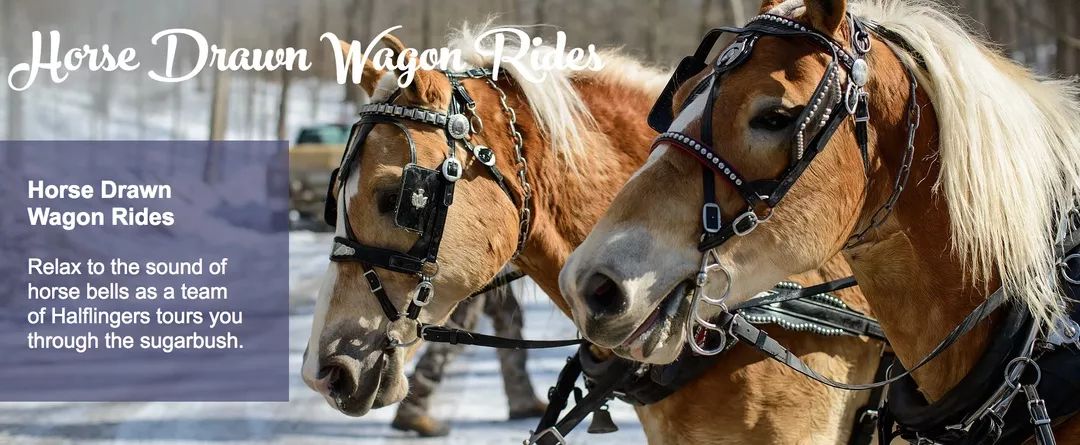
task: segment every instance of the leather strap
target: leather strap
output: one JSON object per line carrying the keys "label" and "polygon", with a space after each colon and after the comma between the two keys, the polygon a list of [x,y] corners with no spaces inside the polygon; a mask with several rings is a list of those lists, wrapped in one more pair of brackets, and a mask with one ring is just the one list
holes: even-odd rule
{"label": "leather strap", "polygon": [[[593,380],[587,396],[580,397],[576,404],[561,420],[557,417],[567,406],[570,395],[577,392],[576,381],[583,371],[579,357],[580,352],[573,355],[560,373],[557,383],[549,392],[549,406],[527,443],[541,445],[564,445],[566,435],[589,415],[607,403],[617,388],[627,384],[635,378],[636,363],[628,360],[618,360],[602,380]],[[587,344],[581,348],[588,348]]]}
{"label": "leather strap", "polygon": [[1004,303],[1005,298],[1004,291],[1000,288],[978,306],[948,335],[929,353],[908,370],[900,374],[884,380],[865,384],[850,384],[836,381],[821,375],[811,368],[796,355],[739,315],[728,312],[719,313],[719,324],[725,327],[730,334],[769,357],[814,380],[832,387],[849,390],[869,390],[887,385],[903,378],[920,368],[942,353]]}
{"label": "leather strap", "polygon": [[850,276],[834,280],[807,287],[801,287],[797,289],[774,287],[773,291],[769,295],[761,297],[753,298],[732,307],[733,310],[765,306],[792,300],[800,299],[815,295],[833,292],[856,286],[857,282],[854,276]]}
{"label": "leather strap", "polygon": [[493,280],[486,285],[472,294],[471,296],[477,296],[505,286],[526,276],[526,275],[522,270],[514,269],[496,276]]}
{"label": "leather strap", "polygon": [[453,344],[470,345],[503,349],[537,349],[554,348],[584,344],[584,339],[546,340],[527,340],[493,336],[445,326],[418,323],[417,334],[421,339],[432,342]]}

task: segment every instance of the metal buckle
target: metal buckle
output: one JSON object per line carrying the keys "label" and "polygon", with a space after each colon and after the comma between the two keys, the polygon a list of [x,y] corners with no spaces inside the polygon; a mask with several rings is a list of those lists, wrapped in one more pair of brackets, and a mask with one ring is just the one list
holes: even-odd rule
{"label": "metal buckle", "polygon": [[722,216],[720,207],[715,203],[705,203],[702,208],[702,222],[704,231],[710,233],[716,233],[720,231],[722,226]]}
{"label": "metal buckle", "polygon": [[432,300],[434,294],[432,285],[428,278],[424,277],[418,284],[415,289],[415,295],[412,301],[415,306],[422,307],[428,306]]}
{"label": "metal buckle", "polygon": [[532,445],[537,444],[540,439],[547,435],[551,435],[556,439],[556,443],[560,445],[566,445],[565,437],[554,427],[550,427],[537,433],[532,434],[529,439],[523,442],[523,445]]}
{"label": "metal buckle", "polygon": [[[858,99],[855,112],[854,117],[855,122],[869,122],[870,118],[868,106],[865,106],[868,101],[868,93],[864,90],[860,88],[860,91],[858,95]],[[857,104],[863,104],[864,106],[860,106]]]}
{"label": "metal buckle", "polygon": [[369,285],[371,292],[376,292],[383,289],[381,284],[381,280],[379,280],[375,270],[373,269],[369,269],[363,273],[363,275],[367,281]]}
{"label": "metal buckle", "polygon": [[[745,236],[754,231],[758,225],[760,221],[756,214],[752,211],[747,211],[737,217],[732,223],[732,227],[735,234],[739,236]],[[748,221],[749,226],[750,227],[744,230],[739,227],[744,221]]]}
{"label": "metal buckle", "polygon": [[461,178],[463,169],[460,161],[453,157],[448,157],[442,164],[441,171],[445,179],[450,182],[455,182]]}

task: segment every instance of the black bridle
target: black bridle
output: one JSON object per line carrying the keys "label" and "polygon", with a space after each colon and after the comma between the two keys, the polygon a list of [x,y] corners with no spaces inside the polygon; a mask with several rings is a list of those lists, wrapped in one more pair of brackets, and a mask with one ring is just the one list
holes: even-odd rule
{"label": "black bridle", "polygon": [[[515,259],[524,247],[530,224],[531,211],[528,207],[531,192],[521,151],[522,138],[516,127],[516,116],[505,102],[505,93],[491,79],[491,72],[485,69],[475,69],[465,72],[444,72],[450,82],[451,100],[446,112],[423,108],[394,104],[400,90],[384,102],[367,104],[360,108],[360,118],[353,128],[339,167],[332,172],[326,196],[324,217],[327,224],[337,227],[339,216],[344,223],[344,236],[335,236],[330,261],[357,263],[361,266],[365,280],[389,322],[386,327],[386,348],[406,347],[420,340],[509,348],[540,348],[579,344],[581,340],[534,341],[494,337],[442,326],[430,325],[418,321],[422,309],[432,301],[434,290],[431,280],[438,272],[438,255],[447,215],[454,198],[455,184],[462,176],[464,167],[457,154],[460,143],[487,171],[519,211],[519,232]],[[345,186],[351,174],[359,169],[362,146],[375,125],[389,125],[401,131],[409,146],[409,163],[404,166],[394,220],[398,227],[417,234],[418,238],[406,252],[363,244],[357,238],[348,216]],[[498,93],[510,120],[510,127],[519,166],[520,196],[513,194],[495,163],[495,153],[490,148],[471,141],[471,136],[483,130],[483,123],[476,111],[476,104],[460,81],[465,78],[485,78]],[[438,170],[418,166],[416,145],[404,121],[439,128],[446,137],[447,153]],[[413,297],[404,311],[399,311],[384,288],[377,269],[417,276],[418,281]],[[404,343],[392,331],[393,324],[403,318],[415,322],[417,327],[416,339]],[[482,293],[521,277],[520,272],[508,272],[474,294]],[[342,199],[339,212],[335,189]]]}
{"label": "black bridle", "polygon": [[[754,18],[743,28],[724,27],[711,30],[705,37],[694,54],[682,60],[649,115],[649,125],[661,134],[654,142],[654,148],[662,144],[669,144],[691,155],[702,164],[703,192],[701,252],[705,252],[719,246],[733,237],[745,235],[753,231],[760,222],[765,221],[817,155],[822,151],[845,118],[854,115],[857,139],[865,169],[869,169],[867,126],[869,119],[865,86],[870,72],[863,56],[870,51],[870,37],[860,22],[851,17],[853,47],[849,53],[842,44],[823,34],[783,17],[766,14]],[[801,37],[817,46],[831,58],[825,72],[803,112],[796,120],[796,145],[792,163],[775,179],[750,181],[712,146],[714,108],[724,75],[742,65],[751,55],[755,45],[762,36]],[[704,110],[700,118],[700,133],[698,137],[669,129],[673,119],[673,96],[684,82],[709,68],[708,57],[719,38],[726,33],[736,33],[735,40],[723,51],[712,65],[712,72],[701,80],[686,103],[701,94],[707,94]],[[736,190],[746,205],[731,221],[725,223],[715,195],[715,177],[720,177]],[[841,91],[839,72],[842,68],[848,79],[846,90]]]}

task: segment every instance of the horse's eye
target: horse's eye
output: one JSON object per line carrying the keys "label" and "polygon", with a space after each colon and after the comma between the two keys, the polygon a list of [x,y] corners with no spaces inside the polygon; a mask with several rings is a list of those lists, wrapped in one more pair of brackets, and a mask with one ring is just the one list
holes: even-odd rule
{"label": "horse's eye", "polygon": [[378,211],[383,214],[388,214],[396,211],[399,199],[398,191],[394,190],[395,191],[387,191],[378,194],[377,205],[378,203]]}
{"label": "horse's eye", "polygon": [[759,130],[772,131],[779,131],[784,129],[792,124],[794,119],[789,111],[777,108],[765,111],[752,119],[749,124],[750,128]]}

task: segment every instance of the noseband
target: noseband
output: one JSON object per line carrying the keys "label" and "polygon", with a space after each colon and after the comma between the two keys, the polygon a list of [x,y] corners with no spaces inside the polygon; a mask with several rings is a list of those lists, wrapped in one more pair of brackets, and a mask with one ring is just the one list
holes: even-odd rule
{"label": "noseband", "polygon": [[[326,197],[325,222],[335,227],[339,216],[334,192],[337,188],[342,196],[341,211],[345,236],[335,236],[330,261],[359,263],[363,270],[363,276],[389,322],[387,326],[387,348],[409,346],[425,336],[420,331],[413,341],[403,342],[390,331],[394,323],[403,318],[414,321],[421,328],[427,328],[417,320],[422,309],[431,302],[434,292],[431,280],[438,272],[438,254],[447,214],[453,200],[456,181],[461,178],[464,167],[457,154],[459,144],[463,145],[487,171],[519,211],[519,234],[514,259],[521,252],[528,234],[531,212],[529,208],[531,189],[526,177],[526,164],[522,155],[522,137],[516,126],[516,115],[506,102],[506,95],[491,78],[491,72],[482,68],[462,72],[444,72],[450,83],[452,99],[446,112],[393,104],[400,91],[391,96],[386,102],[368,104],[360,107],[360,120],[353,126],[348,145],[338,168],[332,172]],[[347,199],[344,195],[349,176],[354,171],[358,171],[362,148],[371,130],[379,124],[393,126],[401,131],[409,145],[409,163],[404,167],[394,220],[397,227],[420,235],[407,252],[366,245],[358,240],[348,218]],[[461,82],[462,78],[484,78],[500,95],[502,106],[508,117],[515,150],[521,193],[520,199],[516,199],[496,165],[495,153],[487,146],[471,143],[471,136],[483,130],[483,122],[477,112],[475,103]],[[437,171],[417,165],[416,145],[404,121],[438,128],[444,133],[447,145],[446,156]],[[400,312],[389,297],[378,274],[377,269],[414,275],[418,280],[413,297],[405,311]]]}

